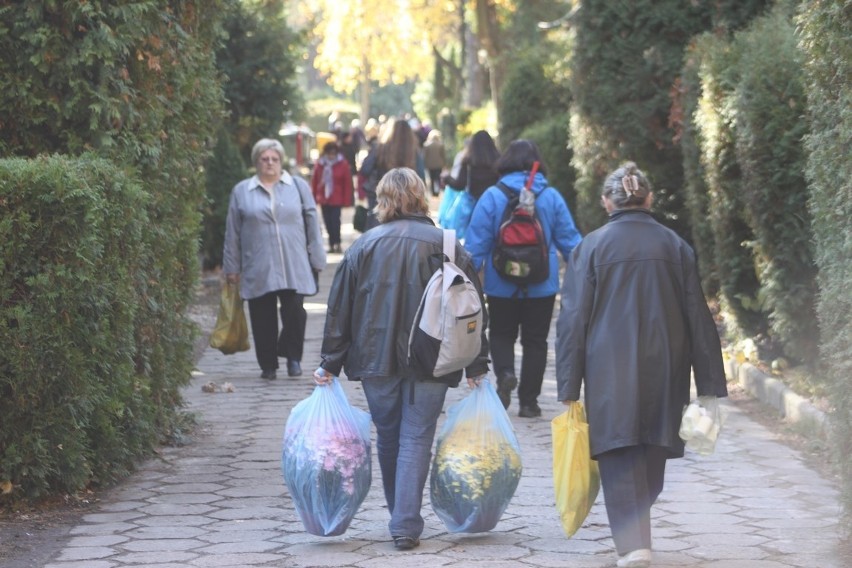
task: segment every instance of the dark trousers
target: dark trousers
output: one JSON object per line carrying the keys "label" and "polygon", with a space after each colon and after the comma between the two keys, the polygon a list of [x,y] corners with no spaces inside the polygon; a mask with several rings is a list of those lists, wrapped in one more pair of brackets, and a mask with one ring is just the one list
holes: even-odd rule
{"label": "dark trousers", "polygon": [[527,405],[536,402],[541,390],[547,358],[548,345],[547,340],[556,296],[549,296],[540,298],[510,298],[488,297],[489,329],[489,337],[491,356],[495,374],[498,379],[508,375],[515,375],[514,345],[520,332],[522,351],[522,357],[518,398],[520,405]]}
{"label": "dark trousers", "polygon": [[436,169],[429,169],[428,172],[429,184],[429,188],[433,196],[437,196],[440,191],[440,181],[441,167]]}
{"label": "dark trousers", "polygon": [[[278,356],[301,361],[303,350],[307,316],[303,303],[304,297],[293,290],[278,290],[248,301],[249,311],[256,355],[260,368],[265,371],[278,369]],[[279,335],[278,320],[278,303],[280,299],[281,330]]]}
{"label": "dark trousers", "polygon": [[597,458],[608,518],[618,554],[623,555],[638,549],[651,549],[651,533],[650,510],[663,488],[666,462],[668,455],[666,449],[658,446],[640,445],[620,448],[600,454]]}
{"label": "dark trousers", "polygon": [[337,245],[341,244],[341,206],[322,205],[321,208],[324,222],[329,239],[329,245]]}

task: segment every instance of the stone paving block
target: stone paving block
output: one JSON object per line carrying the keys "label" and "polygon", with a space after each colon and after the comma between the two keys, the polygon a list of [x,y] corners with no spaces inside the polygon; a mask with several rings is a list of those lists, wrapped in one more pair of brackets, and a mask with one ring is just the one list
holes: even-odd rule
{"label": "stone paving block", "polygon": [[68,546],[61,553],[58,560],[83,561],[104,559],[116,554],[116,550],[110,547],[98,546],[86,546],[80,547],[72,546]]}
{"label": "stone paving block", "polygon": [[177,515],[181,514],[194,515],[202,515],[216,510],[216,507],[204,504],[190,504],[168,503],[148,505],[139,509],[140,512],[149,515]]}
{"label": "stone paving block", "polygon": [[180,563],[185,566],[187,562],[198,557],[196,553],[176,551],[159,551],[157,552],[138,552],[126,553],[115,556],[114,560],[122,563],[135,565],[140,564],[169,563]]}
{"label": "stone paving block", "polygon": [[188,566],[203,568],[249,567],[256,566],[266,566],[285,567],[290,566],[289,556],[280,554],[260,553],[246,553],[242,554],[222,554],[205,556],[191,562]]}
{"label": "stone paving block", "polygon": [[[139,525],[128,523],[100,523],[96,524],[81,524],[71,528],[70,535],[106,535],[119,534],[123,532],[134,528]],[[139,519],[140,521],[147,519]]]}
{"label": "stone paving block", "polygon": [[160,539],[148,539],[136,540],[124,543],[121,547],[127,551],[138,552],[162,552],[187,551],[204,546],[203,542],[192,539],[176,539],[162,538]]}
{"label": "stone paving block", "polygon": [[83,536],[77,536],[68,540],[68,545],[74,547],[108,547],[125,542],[131,537],[125,534],[124,536],[115,535]]}
{"label": "stone paving block", "polygon": [[90,560],[85,561],[65,562],[59,562],[46,564],[43,568],[113,568],[117,565],[114,562],[99,560],[94,561]]}
{"label": "stone paving block", "polygon": [[161,526],[173,526],[177,527],[184,526],[202,526],[216,522],[217,520],[208,516],[198,515],[160,515],[156,516],[149,516],[136,521],[137,525],[154,527]]}
{"label": "stone paving block", "polygon": [[151,526],[141,527],[124,533],[125,536],[132,537],[136,539],[143,539],[147,540],[154,539],[192,539],[204,534],[206,534],[206,530],[197,527],[189,526],[181,526],[167,525],[152,527]]}
{"label": "stone paving block", "polygon": [[199,552],[206,554],[230,554],[256,552],[265,552],[274,551],[282,548],[281,543],[259,540],[261,541],[249,541],[227,542],[208,545],[207,543],[201,548],[199,548]]}

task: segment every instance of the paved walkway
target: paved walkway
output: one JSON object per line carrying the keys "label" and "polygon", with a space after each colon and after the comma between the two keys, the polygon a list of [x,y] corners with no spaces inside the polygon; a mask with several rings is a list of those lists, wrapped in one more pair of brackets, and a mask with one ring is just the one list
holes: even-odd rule
{"label": "paved walkway", "polygon": [[[202,429],[187,447],[164,449],[158,459],[147,462],[130,479],[104,496],[102,505],[71,530],[69,540],[47,568],[313,567],[317,566],[374,568],[383,567],[556,567],[597,568],[615,566],[615,553],[600,495],[584,526],[570,540],[563,535],[555,509],[551,473],[550,420],[563,409],[556,399],[552,355],[541,399],[542,419],[518,419],[515,404],[509,409],[523,452],[523,476],[515,496],[495,531],[477,535],[450,535],[425,500],[426,527],[421,546],[410,552],[396,552],[389,540],[386,511],[374,452],[374,485],[345,536],[325,538],[305,534],[283,482],[280,467],[282,432],[290,408],[313,391],[308,375],[318,361],[325,307],[322,293],[310,301],[303,378],[280,378],[272,383],[260,379],[253,351],[227,357],[208,348],[185,395],[188,409],[198,415]],[[665,489],[653,511],[654,567],[749,568],[838,568],[852,566],[852,559],[839,556],[839,492],[769,431],[727,403],[728,417],[714,456],[690,456],[669,463]],[[367,408],[359,384],[343,381],[352,403]],[[205,393],[200,386],[209,382],[233,384],[234,392]],[[331,269],[323,275],[322,290],[328,292],[332,268],[341,255],[330,255]],[[464,387],[449,391],[448,405],[467,394]]]}

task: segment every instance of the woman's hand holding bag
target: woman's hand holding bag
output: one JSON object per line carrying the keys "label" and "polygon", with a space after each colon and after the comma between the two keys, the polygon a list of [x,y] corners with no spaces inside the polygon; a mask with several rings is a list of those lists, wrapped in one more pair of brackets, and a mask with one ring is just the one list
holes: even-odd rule
{"label": "woman's hand holding bag", "polygon": [[569,538],[578,530],[586,518],[596,498],[600,488],[600,480],[597,462],[591,459],[590,453],[588,425],[582,401],[575,401],[570,404],[565,412],[552,420],[551,425],[553,448],[553,473],[556,503],[564,531]]}

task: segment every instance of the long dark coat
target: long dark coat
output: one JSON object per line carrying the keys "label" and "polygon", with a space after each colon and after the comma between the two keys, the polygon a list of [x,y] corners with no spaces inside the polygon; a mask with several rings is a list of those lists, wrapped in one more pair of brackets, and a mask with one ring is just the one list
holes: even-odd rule
{"label": "long dark coat", "polygon": [[644,444],[668,448],[671,457],[682,457],[685,445],[678,435],[682,411],[690,397],[690,368],[694,371],[697,395],[727,396],[727,390],[719,336],[701,288],[693,249],[675,233],[657,222],[646,209],[615,210],[607,224],[586,236],[573,252],[565,275],[561,298],[561,311],[557,324],[556,363],[559,400],[578,400],[584,382],[592,457],[616,448]]}

